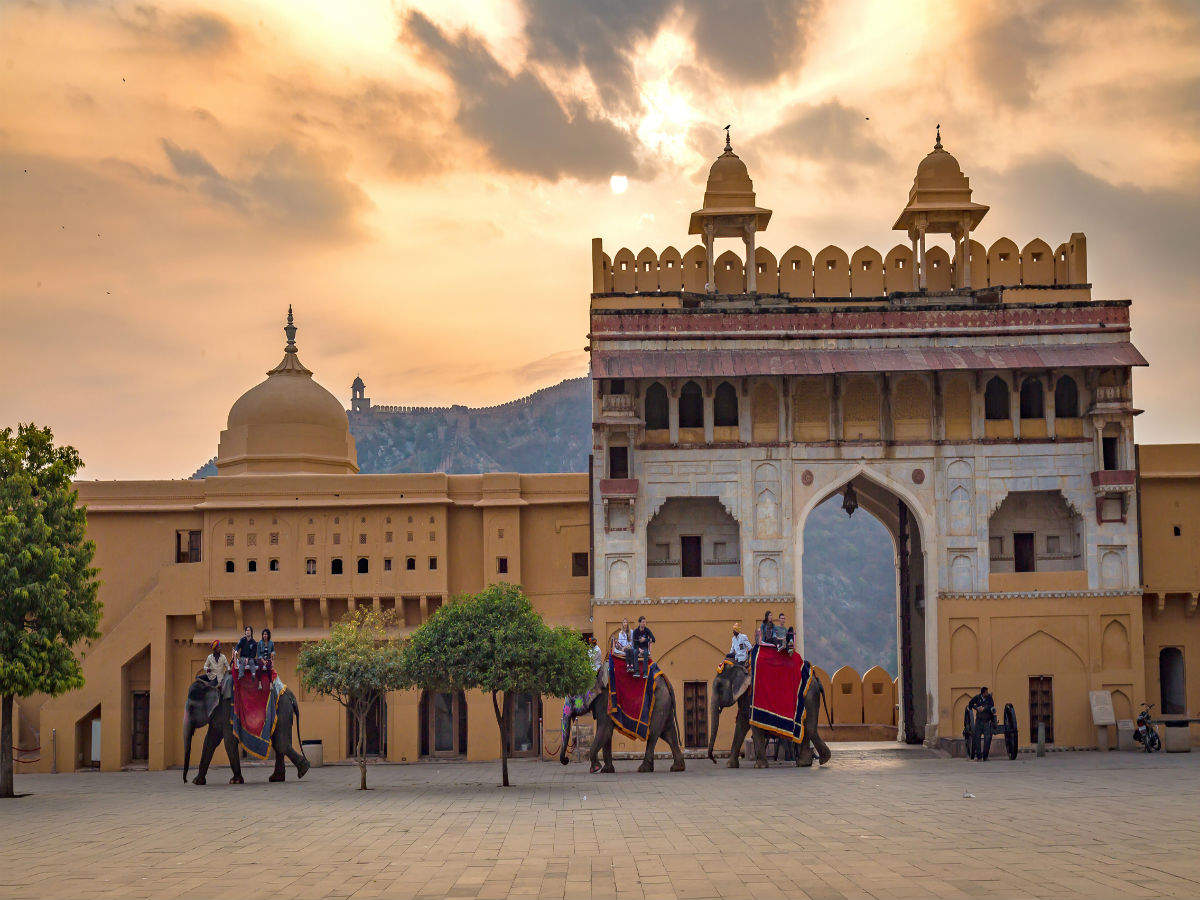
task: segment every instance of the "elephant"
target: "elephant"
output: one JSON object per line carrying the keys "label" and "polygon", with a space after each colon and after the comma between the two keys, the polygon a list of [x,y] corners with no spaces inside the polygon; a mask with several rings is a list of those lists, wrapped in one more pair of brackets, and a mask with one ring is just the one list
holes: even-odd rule
{"label": "elephant", "polygon": [[[682,745],[676,715],[676,702],[673,687],[664,674],[654,680],[654,701],[643,760],[637,771],[641,773],[654,772],[654,751],[660,737],[669,744],[673,757],[672,772],[684,771],[685,767]],[[602,665],[596,676],[595,684],[588,694],[592,701],[581,710],[563,709],[563,737],[569,736],[570,722],[578,716],[590,711],[597,723],[595,735],[589,750],[591,772],[613,773],[612,746],[614,724],[609,712],[608,665]],[[568,742],[565,738],[559,756],[560,763],[568,765]],[[603,750],[604,763],[602,767],[597,756]]]}
{"label": "elephant", "polygon": [[[232,698],[215,685],[198,677],[189,688],[185,708],[183,739],[185,751],[183,779],[186,784],[189,769],[192,738],[196,729],[207,726],[198,772],[192,783],[197,785],[206,785],[206,774],[217,747],[223,740],[232,771],[229,784],[243,784],[238,742],[233,727]],[[276,706],[276,726],[270,741],[275,758],[274,770],[268,781],[273,782],[285,782],[285,757],[295,765],[298,777],[302,779],[310,767],[308,760],[292,746],[291,740],[293,721],[299,743],[299,710],[296,698],[291,689],[285,689],[278,699]]]}
{"label": "elephant", "polygon": [[[732,663],[722,667],[714,678],[711,685],[712,697],[710,704],[710,737],[707,757],[715,763],[714,749],[718,731],[721,710],[737,703],[738,708],[728,768],[739,768],[742,745],[748,730],[752,732],[756,768],[768,767],[765,751],[769,734],[765,729],[750,724],[750,672],[747,664]],[[818,732],[818,718],[825,690],[815,676],[804,697],[805,715],[804,741],[800,745],[796,754],[795,766],[808,767],[812,765],[814,748],[822,767],[831,759],[831,752]]]}

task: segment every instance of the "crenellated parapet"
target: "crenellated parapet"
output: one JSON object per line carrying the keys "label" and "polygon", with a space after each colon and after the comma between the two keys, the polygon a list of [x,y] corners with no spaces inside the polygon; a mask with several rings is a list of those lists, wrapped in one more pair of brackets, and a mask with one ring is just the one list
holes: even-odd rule
{"label": "crenellated parapet", "polygon": [[[756,294],[800,298],[878,298],[893,293],[920,290],[920,264],[911,247],[899,243],[884,254],[866,245],[852,252],[830,245],[816,253],[795,245],[778,257],[764,246],[754,249]],[[925,291],[931,294],[944,293],[965,287],[1078,286],[1087,285],[1086,237],[1076,232],[1054,250],[1043,238],[1033,238],[1021,249],[1014,240],[1002,236],[986,248],[981,242],[969,240],[970,264],[965,267],[961,242],[953,258],[943,247],[933,246],[925,251]],[[671,246],[659,253],[646,246],[638,253],[623,247],[610,257],[597,237],[592,243],[593,292],[598,294],[694,292],[706,293],[706,249],[699,243],[683,253]],[[715,292],[722,296],[748,293],[744,260],[730,249],[717,256],[714,264]],[[970,280],[964,283],[969,268]]]}

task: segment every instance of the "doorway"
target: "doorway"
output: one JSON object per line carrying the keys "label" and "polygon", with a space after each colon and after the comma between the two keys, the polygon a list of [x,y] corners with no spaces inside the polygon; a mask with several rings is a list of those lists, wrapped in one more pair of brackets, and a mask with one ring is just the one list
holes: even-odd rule
{"label": "doorway", "polygon": [[681,576],[686,577],[701,577],[702,571],[701,535],[682,535],[680,539],[681,543]]}
{"label": "doorway", "polygon": [[1035,572],[1036,564],[1034,533],[1014,533],[1013,537],[1014,557],[1014,572]]}
{"label": "doorway", "polygon": [[541,701],[539,694],[506,694],[507,714],[510,724],[510,736],[509,757],[537,757],[540,752]]}
{"label": "doorway", "polygon": [[[386,717],[386,698],[381,694],[370,704],[364,723],[364,754],[369,757],[386,757],[387,752]],[[358,733],[358,723],[356,715],[348,714],[348,757],[357,755]],[[352,697],[351,706],[356,702]]]}
{"label": "doorway", "polygon": [[690,749],[704,749],[708,746],[707,697],[707,681],[689,681],[684,683],[684,746]]}
{"label": "doorway", "polygon": [[1160,709],[1163,715],[1181,715],[1186,713],[1186,683],[1183,650],[1178,647],[1165,647],[1160,650],[1159,659],[1160,691]]}
{"label": "doorway", "polygon": [[1053,721],[1053,680],[1051,676],[1031,676],[1029,680],[1029,699],[1030,743],[1036,744],[1039,724],[1045,724],[1045,740],[1048,745],[1054,742]]}
{"label": "doorway", "polygon": [[149,691],[133,691],[132,696],[130,755],[132,762],[148,762],[148,744],[150,709],[150,698]]}
{"label": "doorway", "polygon": [[427,691],[422,694],[419,710],[420,756],[446,758],[465,757],[467,748],[467,707],[464,692],[439,692]]}

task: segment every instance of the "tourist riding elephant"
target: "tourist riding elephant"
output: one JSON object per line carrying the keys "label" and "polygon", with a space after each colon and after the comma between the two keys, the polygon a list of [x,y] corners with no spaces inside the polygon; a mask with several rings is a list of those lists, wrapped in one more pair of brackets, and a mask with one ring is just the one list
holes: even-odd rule
{"label": "tourist riding elephant", "polygon": [[[192,780],[195,785],[206,785],[206,775],[217,746],[223,741],[233,773],[229,784],[243,784],[240,760],[239,745],[233,728],[232,699],[220,689],[206,680],[197,678],[190,686],[186,702],[183,734],[185,753],[183,780],[187,782],[192,736],[197,729],[207,727],[197,776]],[[290,689],[285,689],[279,697],[276,706],[276,724],[270,743],[275,757],[274,770],[268,781],[281,782],[285,780],[285,757],[295,765],[299,779],[304,777],[310,766],[306,758],[294,749],[291,742],[292,726],[295,721],[297,741],[299,742],[299,711],[296,698]]]}
{"label": "tourist riding elephant", "polygon": [[[728,767],[738,769],[742,746],[748,730],[752,732],[756,768],[767,768],[765,749],[769,735],[766,730],[750,724],[750,692],[751,674],[746,664],[730,664],[723,667],[714,678],[711,686],[709,758],[715,762],[714,749],[718,731],[721,710],[737,703],[737,714]],[[818,733],[818,718],[824,691],[819,679],[814,676],[804,698],[805,717],[804,740],[797,749],[795,765],[805,767],[812,766],[814,748],[822,766],[831,759],[831,752]]]}
{"label": "tourist riding elephant", "polygon": [[[676,716],[676,705],[673,687],[665,675],[659,675],[654,681],[654,698],[643,761],[637,771],[645,773],[654,771],[654,751],[660,737],[669,744],[673,757],[672,772],[684,771],[685,764]],[[589,751],[591,771],[615,772],[612,760],[612,744],[614,724],[609,712],[609,666],[602,665],[596,676],[596,681],[588,696],[594,696],[590,704],[581,711],[564,710],[563,723],[563,737],[569,736],[571,720],[589,710],[598,724]],[[558,760],[564,765],[568,764],[568,741],[564,739]],[[603,750],[604,763],[601,768],[597,755]]]}

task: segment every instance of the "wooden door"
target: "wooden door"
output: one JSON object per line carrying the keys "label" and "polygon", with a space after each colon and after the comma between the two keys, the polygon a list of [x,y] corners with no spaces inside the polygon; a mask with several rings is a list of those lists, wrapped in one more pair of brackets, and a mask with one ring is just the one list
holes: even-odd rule
{"label": "wooden door", "polygon": [[1033,676],[1029,678],[1030,743],[1036,743],[1039,722],[1045,724],[1045,739],[1048,744],[1054,742],[1053,731],[1053,707],[1052,676]]}
{"label": "wooden door", "polygon": [[687,748],[706,748],[708,743],[707,702],[707,683],[703,681],[689,681],[684,683],[684,743]]}
{"label": "wooden door", "polygon": [[511,694],[506,697],[511,736],[509,755],[513,757],[538,757],[540,750],[540,731],[541,709],[540,696],[535,694]]}
{"label": "wooden door", "polygon": [[453,692],[430,692],[428,696],[428,741],[429,755],[436,757],[456,757],[460,755],[459,748],[460,698]]}
{"label": "wooden door", "polygon": [[149,707],[149,691],[136,691],[132,693],[131,742],[131,761],[148,761]]}
{"label": "wooden door", "polygon": [[683,577],[701,577],[702,571],[701,537],[694,535],[685,535],[680,537],[681,543],[681,558],[682,566],[681,573]]}

